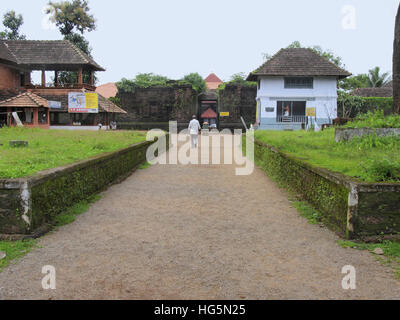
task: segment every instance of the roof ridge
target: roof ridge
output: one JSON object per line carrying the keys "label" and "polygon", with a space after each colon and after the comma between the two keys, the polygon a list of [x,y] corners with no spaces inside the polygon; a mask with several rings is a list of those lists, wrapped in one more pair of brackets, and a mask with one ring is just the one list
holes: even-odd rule
{"label": "roof ridge", "polygon": [[7,45],[7,40],[3,40],[3,42],[5,46],[6,47],[8,52],[9,52],[11,56],[15,58],[17,64],[20,64],[20,62],[17,57],[12,51],[11,49],[10,51],[8,44]]}
{"label": "roof ridge", "polygon": [[87,59],[83,53],[84,52],[80,49],[70,41],[68,40],[63,40],[67,42],[68,42],[71,47],[79,54],[84,61],[86,61],[86,63],[91,63],[91,61]]}

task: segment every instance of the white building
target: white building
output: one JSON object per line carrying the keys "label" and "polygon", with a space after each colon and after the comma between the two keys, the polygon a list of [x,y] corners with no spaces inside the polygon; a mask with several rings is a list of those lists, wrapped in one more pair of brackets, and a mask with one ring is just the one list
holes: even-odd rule
{"label": "white building", "polygon": [[337,118],[337,81],[352,75],[309,49],[299,48],[291,48],[281,50],[246,79],[250,81],[258,81],[257,106],[257,123],[262,130],[268,130],[301,129],[302,125],[307,123],[307,111],[316,114],[313,118],[319,125],[332,123],[333,119]]}

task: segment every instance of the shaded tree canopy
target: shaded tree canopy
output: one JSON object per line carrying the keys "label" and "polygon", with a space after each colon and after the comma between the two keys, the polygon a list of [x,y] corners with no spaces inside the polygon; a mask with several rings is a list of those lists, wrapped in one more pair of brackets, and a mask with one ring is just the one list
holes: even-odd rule
{"label": "shaded tree canopy", "polygon": [[170,79],[164,76],[159,75],[151,73],[143,73],[137,75],[134,79],[128,80],[130,79],[123,78],[118,82],[116,83],[117,87],[120,92],[135,92],[135,88],[146,88],[158,86],[163,86],[167,85],[167,84]]}
{"label": "shaded tree canopy", "polygon": [[370,70],[367,78],[367,87],[381,87],[386,84],[391,80],[389,73],[390,72],[388,72],[381,74],[380,71],[380,67],[376,67]]}
{"label": "shaded tree canopy", "polygon": [[[88,32],[96,30],[96,22],[94,16],[89,13],[90,9],[87,0],[74,0],[71,2],[67,1],[55,2],[50,1],[45,13],[50,15],[50,19],[58,28],[60,32],[64,37],[64,39],[70,41],[80,49],[91,57],[91,49],[88,41],[84,37],[83,35],[86,30]],[[58,79],[60,85],[77,83],[78,79],[78,72],[60,72]],[[90,76],[88,73],[83,73],[83,82],[88,84]],[[94,74],[94,82],[97,83],[97,78]]]}
{"label": "shaded tree canopy", "polygon": [[191,84],[194,90],[196,90],[199,94],[205,92],[207,88],[206,85],[206,83],[202,76],[198,73],[191,73],[187,75],[181,80],[183,81]]}
{"label": "shaded tree canopy", "polygon": [[14,11],[8,11],[3,17],[3,24],[5,28],[5,31],[0,32],[0,39],[15,40],[25,40],[26,36],[25,35],[21,35],[19,30],[21,26],[22,26],[24,22],[23,18],[21,14],[17,15]]}
{"label": "shaded tree canopy", "polygon": [[46,10],[46,14],[50,14],[50,19],[59,29],[62,35],[66,36],[76,31],[82,34],[86,31],[90,32],[96,30],[96,22],[94,16],[89,13],[90,9],[87,0],[74,0],[71,2],[67,1],[55,2],[50,1]]}

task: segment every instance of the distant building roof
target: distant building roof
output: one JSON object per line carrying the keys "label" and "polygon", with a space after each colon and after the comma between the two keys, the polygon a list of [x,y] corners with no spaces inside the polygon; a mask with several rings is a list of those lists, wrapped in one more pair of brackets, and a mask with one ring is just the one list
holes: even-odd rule
{"label": "distant building roof", "polygon": [[340,78],[345,78],[351,75],[350,73],[331,62],[327,59],[314,52],[313,50],[304,48],[290,48],[286,49],[281,49],[279,52],[266,62],[258,69],[250,74],[247,79],[249,81],[256,81],[258,76],[334,76]]}
{"label": "distant building roof", "polygon": [[43,107],[48,108],[48,101],[45,99],[35,94],[28,92],[26,92],[21,94],[0,102],[0,108],[3,107],[11,107],[15,108],[20,107]]}
{"label": "distant building roof", "polygon": [[211,73],[205,80],[207,87],[210,90],[214,90],[218,89],[219,85],[223,83],[223,81],[213,73]]}
{"label": "distant building roof", "polygon": [[355,90],[351,92],[351,95],[355,96],[366,97],[392,97],[393,95],[393,88],[391,87],[381,87],[379,88],[360,88]]}
{"label": "distant building roof", "polygon": [[17,40],[0,40],[0,58],[2,58],[23,67],[33,70],[40,70],[44,69],[48,70],[73,71],[80,67],[85,70],[100,71],[105,71],[101,66],[96,63],[93,59],[69,41],[65,40],[47,41]]}
{"label": "distant building roof", "polygon": [[115,83],[108,83],[101,85],[96,88],[96,92],[100,94],[107,99],[111,97],[115,97],[117,95],[118,91],[118,89]]}
{"label": "distant building roof", "polygon": [[213,73],[211,73],[205,80],[205,82],[218,82],[222,83],[223,81],[217,76]]}

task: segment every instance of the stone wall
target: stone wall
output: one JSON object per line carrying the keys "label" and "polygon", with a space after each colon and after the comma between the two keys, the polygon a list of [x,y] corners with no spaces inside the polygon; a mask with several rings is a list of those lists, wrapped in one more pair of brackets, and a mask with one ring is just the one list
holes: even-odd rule
{"label": "stone wall", "polygon": [[219,112],[229,112],[229,117],[220,117],[219,122],[220,128],[221,130],[227,128],[232,130],[235,129],[244,129],[240,116],[243,117],[249,129],[250,124],[255,124],[256,120],[257,105],[256,101],[257,91],[257,86],[242,86],[227,84],[224,90],[219,91]]}
{"label": "stone wall", "polygon": [[336,128],[335,133],[335,138],[336,142],[344,141],[348,141],[353,139],[357,137],[361,137],[366,136],[375,135],[379,137],[398,136],[400,135],[400,128]]}
{"label": "stone wall", "polygon": [[122,108],[129,113],[125,115],[119,115],[117,119],[119,129],[131,129],[146,130],[158,128],[161,129],[168,129],[168,121],[178,121],[178,129],[186,128],[193,115],[197,113],[198,104],[197,99],[198,93],[189,85],[170,85],[172,86],[145,88],[137,88],[134,93],[118,93],[121,100]]}
{"label": "stone wall", "polygon": [[310,165],[302,160],[284,153],[257,140],[255,146],[255,158],[257,163],[269,176],[280,184],[301,197],[309,203],[319,212],[323,215],[322,219],[324,224],[342,236],[351,239],[366,239],[379,236],[398,234],[400,230],[400,184],[381,184],[363,183],[347,176]]}
{"label": "stone wall", "polygon": [[29,178],[21,179],[0,180],[0,235],[31,234],[44,225],[51,224],[55,216],[74,204],[104,189],[111,184],[119,181],[127,176],[141,164],[146,161],[146,150],[153,142],[144,142],[119,151],[99,156],[70,165],[41,172]]}

